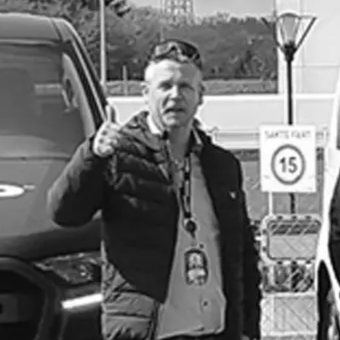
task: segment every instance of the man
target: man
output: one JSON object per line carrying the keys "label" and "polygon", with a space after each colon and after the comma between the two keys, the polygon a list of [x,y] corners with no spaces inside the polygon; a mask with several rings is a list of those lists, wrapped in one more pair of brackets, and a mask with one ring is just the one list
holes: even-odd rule
{"label": "man", "polygon": [[240,164],[231,153],[214,145],[199,127],[195,114],[203,101],[202,62],[196,47],[183,41],[169,40],[161,43],[154,48],[145,71],[145,80],[143,91],[147,109],[139,113],[122,128],[109,121],[103,123],[94,137],[84,143],[51,189],[49,195],[49,206],[54,222],[66,226],[83,225],[100,209],[103,213],[103,276],[102,280],[103,306],[102,326],[104,339],[211,340],[226,339],[231,340],[259,338],[260,298],[259,275],[253,237],[250,228],[245,205]]}

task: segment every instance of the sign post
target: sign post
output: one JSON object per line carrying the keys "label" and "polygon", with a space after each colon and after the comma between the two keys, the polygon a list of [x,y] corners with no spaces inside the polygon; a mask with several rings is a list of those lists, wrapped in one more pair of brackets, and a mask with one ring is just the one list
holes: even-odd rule
{"label": "sign post", "polygon": [[271,192],[292,193],[303,192],[308,193],[316,191],[316,131],[314,126],[279,126],[262,126],[260,129],[260,156],[261,178],[261,190],[264,192]]}

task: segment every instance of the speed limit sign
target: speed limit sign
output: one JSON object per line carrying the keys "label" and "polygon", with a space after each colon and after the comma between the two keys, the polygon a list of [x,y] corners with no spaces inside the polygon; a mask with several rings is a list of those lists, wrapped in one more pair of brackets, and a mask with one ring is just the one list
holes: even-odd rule
{"label": "speed limit sign", "polygon": [[262,126],[260,129],[260,156],[261,178],[261,187],[262,191],[271,192],[314,192],[316,189],[316,154],[315,127],[311,126]]}
{"label": "speed limit sign", "polygon": [[299,182],[299,181],[303,176],[306,170],[306,161],[305,157],[302,152],[299,148],[292,144],[284,144],[277,148],[273,154],[271,161],[271,168],[276,179],[280,182],[287,185],[291,185]]}

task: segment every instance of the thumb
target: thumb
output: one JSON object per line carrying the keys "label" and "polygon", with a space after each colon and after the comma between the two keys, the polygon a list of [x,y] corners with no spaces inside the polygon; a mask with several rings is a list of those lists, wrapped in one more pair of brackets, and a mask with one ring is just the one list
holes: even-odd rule
{"label": "thumb", "polygon": [[110,104],[106,104],[105,109],[105,121],[108,122],[115,123],[116,121],[116,113],[114,109]]}

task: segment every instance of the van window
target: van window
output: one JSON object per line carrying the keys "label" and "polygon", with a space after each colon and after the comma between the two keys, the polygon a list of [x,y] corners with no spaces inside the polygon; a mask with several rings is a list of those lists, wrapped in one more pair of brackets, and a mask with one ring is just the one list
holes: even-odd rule
{"label": "van window", "polygon": [[90,112],[84,90],[71,58],[58,48],[45,44],[14,43],[0,42],[0,141],[0,155],[13,156],[67,156],[72,155],[78,145],[83,141],[89,130]]}

